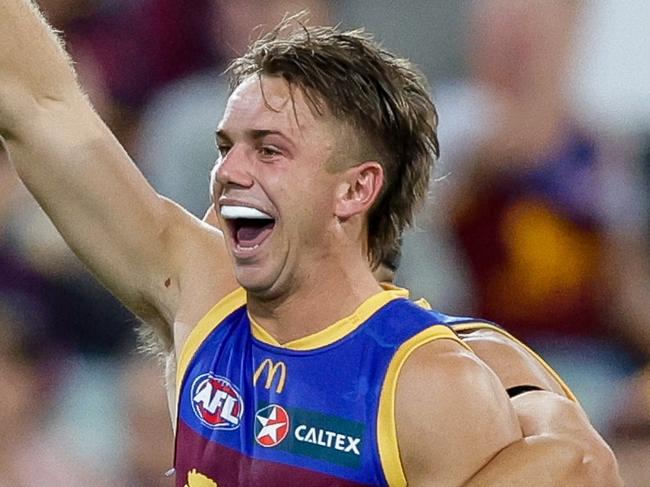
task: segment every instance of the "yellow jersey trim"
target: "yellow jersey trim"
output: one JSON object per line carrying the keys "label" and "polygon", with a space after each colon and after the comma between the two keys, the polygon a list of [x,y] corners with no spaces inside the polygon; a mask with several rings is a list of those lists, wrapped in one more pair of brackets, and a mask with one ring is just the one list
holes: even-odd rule
{"label": "yellow jersey trim", "polygon": [[251,324],[252,333],[255,338],[263,342],[274,346],[297,351],[305,351],[317,349],[331,344],[348,335],[369,319],[371,315],[388,303],[396,299],[408,297],[408,292],[400,288],[391,288],[373,295],[364,302],[350,315],[338,321],[319,332],[281,344],[249,316]]}
{"label": "yellow jersey trim", "polygon": [[247,293],[243,288],[239,288],[227,295],[211,308],[208,312],[197,324],[190,333],[182,348],[177,367],[176,376],[176,383],[177,399],[180,398],[180,388],[184,377],[190,362],[201,345],[207,338],[224,320],[229,315],[242,306],[246,304]]}
{"label": "yellow jersey trim", "polygon": [[391,283],[383,282],[381,282],[380,285],[384,291],[391,291],[399,294],[401,297],[408,298],[410,294],[408,289],[397,286]]}
{"label": "yellow jersey trim", "polygon": [[[451,326],[454,331],[459,333],[464,332],[482,330],[489,330],[500,334],[511,340],[520,346],[538,362],[560,386],[567,398],[579,404],[578,399],[572,391],[559,375],[550,365],[546,363],[542,357],[524,343],[503,329],[492,324],[481,322],[470,322],[461,324],[452,324]],[[431,306],[425,298],[420,298],[414,303],[425,309],[431,309]]]}
{"label": "yellow jersey trim", "polygon": [[481,330],[489,330],[500,334],[513,341],[521,347],[542,365],[542,366],[560,386],[567,398],[579,404],[579,402],[574,394],[568,386],[554,369],[544,361],[542,357],[524,343],[503,329],[491,324],[480,322],[472,322],[470,323],[456,324],[452,326],[453,330],[458,333]]}
{"label": "yellow jersey trim", "polygon": [[380,460],[388,484],[392,487],[405,487],[407,484],[399,452],[395,416],[395,403],[398,378],[402,368],[411,354],[420,347],[435,340],[444,339],[451,339],[470,351],[472,350],[457,337],[455,333],[446,325],[433,325],[409,339],[400,346],[391,360],[385,377],[380,396],[377,421],[377,438]]}

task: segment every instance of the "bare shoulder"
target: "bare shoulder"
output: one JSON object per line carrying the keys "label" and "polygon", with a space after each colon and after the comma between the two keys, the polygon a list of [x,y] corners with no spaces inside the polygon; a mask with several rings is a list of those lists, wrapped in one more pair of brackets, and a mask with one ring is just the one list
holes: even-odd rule
{"label": "bare shoulder", "polygon": [[[147,349],[157,353],[180,352],[186,339],[200,319],[221,299],[237,287],[227,256],[222,234],[210,226],[203,223],[173,201],[159,196],[159,209],[157,218],[160,222],[159,231],[152,235],[148,258],[153,260],[146,267],[147,273],[135,273],[141,281],[136,287],[143,290],[137,301],[124,302],[144,321],[138,330],[140,343]],[[164,250],[156,249],[160,245]]]}
{"label": "bare shoulder", "polygon": [[175,305],[176,312],[173,318],[175,322],[187,323],[191,328],[211,308],[221,299],[234,290],[237,286],[228,254],[225,245],[223,234],[218,230],[195,217],[170,200],[166,200],[166,204],[169,208],[169,222],[166,226],[167,235],[163,238],[170,240],[170,245],[174,250],[172,254],[177,261],[175,268],[179,269],[178,276],[161,276],[161,285],[159,289],[161,293],[172,291],[177,297],[178,301]]}
{"label": "bare shoulder", "polygon": [[460,485],[482,468],[496,453],[522,436],[516,417],[509,400],[498,379],[484,363],[460,344],[452,340],[438,340],[426,344],[415,350],[405,363],[398,379],[395,415],[399,449],[405,475],[409,485]]}
{"label": "bare shoulder", "polygon": [[566,395],[557,376],[534,354],[519,342],[505,334],[489,329],[483,329],[460,335],[463,340],[476,354],[482,360],[496,373],[506,389],[517,386],[530,385],[562,395]]}

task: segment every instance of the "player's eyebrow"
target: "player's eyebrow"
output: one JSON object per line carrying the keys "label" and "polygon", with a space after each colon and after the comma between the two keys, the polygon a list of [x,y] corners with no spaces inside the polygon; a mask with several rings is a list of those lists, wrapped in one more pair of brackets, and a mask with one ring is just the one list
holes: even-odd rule
{"label": "player's eyebrow", "polygon": [[[249,139],[255,141],[271,135],[276,135],[280,137],[289,144],[293,147],[293,143],[289,137],[285,135],[282,131],[277,130],[263,129],[250,129],[245,131],[245,136]],[[232,142],[231,138],[225,130],[218,128],[215,132],[215,137],[217,141],[228,142]]]}
{"label": "player's eyebrow", "polygon": [[278,135],[284,138],[288,138],[280,131],[276,130],[269,130],[253,129],[248,131],[249,136],[254,139],[257,139],[262,138],[269,135]]}

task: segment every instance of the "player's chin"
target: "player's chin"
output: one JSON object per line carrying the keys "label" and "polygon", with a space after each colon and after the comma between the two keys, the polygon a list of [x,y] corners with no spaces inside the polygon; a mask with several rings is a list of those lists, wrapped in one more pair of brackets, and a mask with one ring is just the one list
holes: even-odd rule
{"label": "player's chin", "polygon": [[276,280],[273,276],[273,273],[263,267],[252,265],[242,265],[244,266],[235,265],[235,272],[236,278],[240,286],[247,290],[252,295],[263,297],[271,294]]}

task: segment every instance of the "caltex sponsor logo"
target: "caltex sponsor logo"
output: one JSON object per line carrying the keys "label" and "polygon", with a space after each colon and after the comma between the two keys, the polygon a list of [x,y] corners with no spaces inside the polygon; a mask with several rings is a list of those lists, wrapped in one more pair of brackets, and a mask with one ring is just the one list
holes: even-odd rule
{"label": "caltex sponsor logo", "polygon": [[365,425],[359,422],[306,409],[285,407],[275,404],[268,404],[260,407],[255,416],[255,438],[257,443],[264,447],[274,447],[298,455],[310,457],[353,468],[360,468],[363,450]]}
{"label": "caltex sponsor logo", "polygon": [[255,423],[255,436],[257,443],[264,447],[274,447],[283,441],[286,437],[290,428],[290,420],[287,411],[282,407],[276,404],[272,404],[257,411]]}
{"label": "caltex sponsor logo", "polygon": [[294,436],[298,441],[312,444],[346,453],[351,453],[358,456],[360,455],[359,446],[361,438],[351,436],[324,429],[301,424],[297,426],[294,432]]}
{"label": "caltex sponsor logo", "polygon": [[353,468],[360,468],[363,450],[365,425],[359,422],[344,418],[315,411],[295,408],[290,410],[292,425],[291,434],[280,447],[289,449],[292,453],[315,458],[329,462]]}
{"label": "caltex sponsor logo", "polygon": [[242,398],[235,386],[226,378],[207,373],[199,376],[194,380],[191,389],[191,398],[194,412],[202,424],[212,429],[220,429],[229,430],[238,428],[240,424],[244,407]]}

